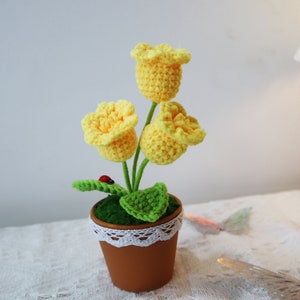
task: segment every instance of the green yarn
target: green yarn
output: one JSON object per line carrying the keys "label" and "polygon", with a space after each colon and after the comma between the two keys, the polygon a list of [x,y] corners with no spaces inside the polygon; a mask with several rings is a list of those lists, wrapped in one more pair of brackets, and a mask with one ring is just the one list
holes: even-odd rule
{"label": "green yarn", "polygon": [[119,202],[120,197],[117,195],[108,195],[107,197],[96,206],[94,213],[97,218],[108,223],[120,225],[136,225],[145,223],[145,222],[137,219],[127,213],[121,206]]}
{"label": "green yarn", "polygon": [[162,216],[160,219],[164,218],[172,214],[180,205],[175,199],[173,196],[169,195],[168,196],[168,206],[166,211]]}
{"label": "green yarn", "polygon": [[[156,183],[153,187],[129,193],[128,191],[121,186],[115,183],[111,184],[97,180],[81,180],[73,182],[72,187],[73,187],[80,191],[94,191],[96,190],[111,194],[106,199],[115,200],[109,202],[111,203],[105,211],[105,213],[100,212],[99,219],[115,224],[124,224],[128,225],[138,224],[142,224],[146,222],[154,222],[161,218],[167,211],[168,214],[169,200],[169,196],[167,192],[167,189],[164,183]],[[101,212],[105,206],[106,208],[106,204],[101,204]],[[117,214],[117,218],[113,217]]]}
{"label": "green yarn", "polygon": [[[134,189],[135,185],[138,189],[139,182],[137,185],[136,181],[137,171],[137,166],[140,153],[140,140],[139,140],[137,148],[135,154],[132,169],[132,186]],[[151,122],[155,109],[157,106],[159,104],[153,101],[152,102],[151,107],[148,113],[143,129]],[[138,175],[141,177],[142,175],[143,174]],[[138,179],[141,180],[141,179],[142,178]],[[143,172],[144,168],[142,171]]]}
{"label": "green yarn", "polygon": [[86,191],[92,191],[96,190],[101,191],[107,193],[114,194],[120,196],[120,197],[128,194],[128,191],[121,186],[115,183],[114,184],[110,184],[96,180],[81,180],[73,182],[72,187],[76,188],[78,190],[83,192]]}
{"label": "green yarn", "polygon": [[[96,218],[108,223],[120,225],[135,225],[148,223],[148,222],[136,219],[136,218],[130,215],[124,210],[120,204],[120,197],[117,195],[108,195],[106,198],[96,205],[94,212]],[[179,206],[179,205],[172,195],[168,195],[168,206],[166,212],[160,218],[164,218],[173,213]]]}
{"label": "green yarn", "polygon": [[121,205],[126,212],[136,218],[144,221],[153,222],[157,221],[166,211],[168,206],[168,198],[167,189],[164,183],[156,183],[153,187],[131,193],[127,195],[121,197],[120,202]]}

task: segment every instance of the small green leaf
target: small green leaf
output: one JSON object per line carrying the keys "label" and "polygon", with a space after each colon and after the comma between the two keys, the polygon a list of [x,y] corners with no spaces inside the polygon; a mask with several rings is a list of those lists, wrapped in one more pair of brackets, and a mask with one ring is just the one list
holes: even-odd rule
{"label": "small green leaf", "polygon": [[76,188],[78,190],[83,192],[86,191],[92,191],[96,190],[107,193],[118,195],[121,197],[128,194],[128,191],[121,186],[115,183],[114,184],[110,184],[103,182],[98,181],[100,180],[81,180],[73,182],[72,187]]}
{"label": "small green leaf", "polygon": [[128,214],[129,214],[140,220],[151,222],[155,222],[164,214],[167,209],[168,205],[168,198],[167,189],[164,183],[157,183],[152,187],[147,189],[134,192],[121,197],[120,200],[120,204]]}

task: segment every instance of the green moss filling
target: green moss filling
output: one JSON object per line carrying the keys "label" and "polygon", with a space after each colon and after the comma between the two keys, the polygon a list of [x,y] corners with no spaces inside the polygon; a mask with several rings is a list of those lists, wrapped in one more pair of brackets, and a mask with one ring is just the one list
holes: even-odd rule
{"label": "green moss filling", "polygon": [[[119,203],[120,196],[116,195],[109,195],[96,206],[94,213],[97,218],[105,222],[120,225],[135,225],[147,223],[147,222],[137,219],[130,215],[123,209]],[[173,213],[177,209],[179,205],[173,197],[169,195],[169,204],[167,210],[161,218],[163,218]]]}

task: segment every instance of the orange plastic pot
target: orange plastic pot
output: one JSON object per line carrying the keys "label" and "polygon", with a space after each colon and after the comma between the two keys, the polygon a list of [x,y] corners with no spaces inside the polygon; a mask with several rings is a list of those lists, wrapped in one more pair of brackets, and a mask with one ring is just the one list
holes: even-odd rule
{"label": "orange plastic pot", "polygon": [[[150,291],[161,287],[171,280],[173,275],[179,227],[178,226],[178,221],[181,225],[182,219],[182,205],[180,200],[175,197],[176,200],[180,205],[175,212],[165,218],[154,223],[150,223],[139,225],[130,225],[130,226],[110,224],[97,219],[94,214],[96,203],[90,211],[91,222],[105,229],[120,230],[127,235],[132,232],[134,234],[135,230],[146,230],[145,236],[141,239],[147,239],[147,233],[151,227],[157,228],[177,221],[177,228],[169,239],[159,240],[148,246],[133,245],[125,246],[120,246],[115,244],[117,237],[113,237],[114,245],[109,242],[100,240],[100,244],[108,269],[113,284],[121,289],[132,292]],[[168,228],[166,234],[173,229]],[[96,232],[98,230],[92,229]]]}

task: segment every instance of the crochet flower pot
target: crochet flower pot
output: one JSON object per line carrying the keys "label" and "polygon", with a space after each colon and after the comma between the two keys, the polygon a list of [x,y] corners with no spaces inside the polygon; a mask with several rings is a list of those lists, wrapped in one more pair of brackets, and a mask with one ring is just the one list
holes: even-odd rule
{"label": "crochet flower pot", "polygon": [[[153,163],[159,165],[165,165],[173,163],[187,151],[189,146],[197,145],[203,141],[206,133],[200,126],[196,118],[189,116],[183,106],[179,103],[171,100],[175,97],[179,89],[182,73],[181,65],[189,62],[191,55],[186,49],[180,49],[174,50],[170,45],[164,44],[154,47],[148,44],[140,43],[131,51],[131,56],[137,61],[136,72],[137,83],[141,94],[152,101],[143,129],[138,137],[135,130],[138,120],[134,105],[129,101],[123,99],[113,102],[103,102],[99,104],[95,112],[89,113],[83,118],[81,123],[86,143],[96,147],[99,153],[104,159],[117,163],[121,163],[126,187],[116,182],[107,175],[102,175],[98,179],[74,181],[72,186],[80,191],[99,191],[109,194],[106,198],[96,204],[91,211],[90,217],[91,225],[99,240],[113,283],[120,288],[130,291],[148,291],[162,286],[172,278],[178,232],[182,218],[182,204],[176,197],[169,195],[166,185],[162,182],[157,182],[149,188],[139,189],[143,173],[148,163]],[[131,173],[127,161],[133,157]],[[160,110],[153,121],[154,113],[158,106]],[[144,156],[140,162],[140,155]]]}
{"label": "crochet flower pot", "polygon": [[98,203],[93,206],[90,213],[90,225],[99,240],[100,244],[109,272],[111,278],[114,285],[124,290],[134,292],[150,291],[161,287],[167,283],[172,277],[173,273],[175,258],[178,233],[182,223],[182,206],[180,201],[175,196],[176,202],[181,205],[170,215],[156,222],[139,225],[132,225],[128,226],[122,225],[117,225],[101,221],[95,215],[95,209]]}

